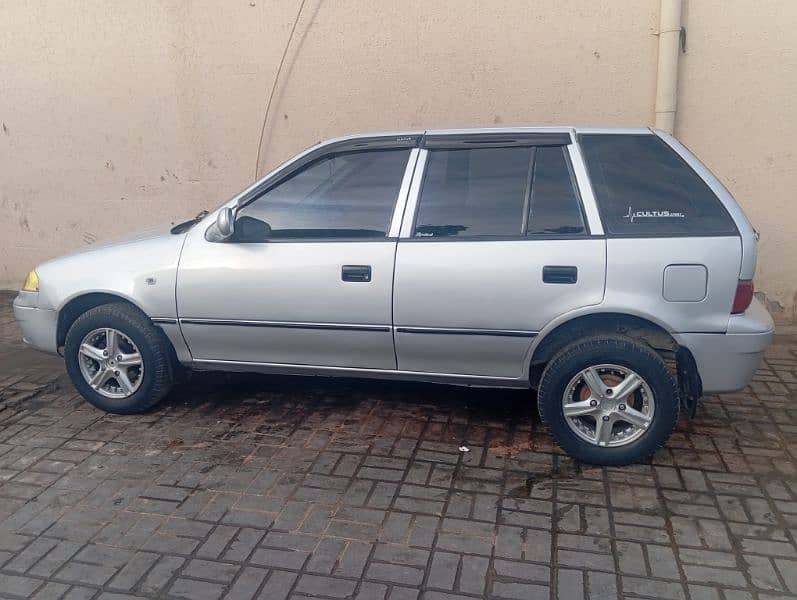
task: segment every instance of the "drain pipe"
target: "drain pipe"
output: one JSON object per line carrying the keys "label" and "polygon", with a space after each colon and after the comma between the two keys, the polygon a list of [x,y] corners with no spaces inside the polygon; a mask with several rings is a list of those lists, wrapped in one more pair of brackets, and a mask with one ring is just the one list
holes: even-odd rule
{"label": "drain pipe", "polygon": [[656,87],[655,116],[655,127],[673,134],[677,105],[677,94],[678,62],[682,36],[681,18],[682,10],[682,0],[660,0],[660,15],[657,82]]}

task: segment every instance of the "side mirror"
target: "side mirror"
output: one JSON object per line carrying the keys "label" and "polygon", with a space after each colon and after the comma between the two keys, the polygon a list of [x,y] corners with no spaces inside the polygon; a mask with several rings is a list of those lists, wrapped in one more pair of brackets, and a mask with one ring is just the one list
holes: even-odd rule
{"label": "side mirror", "polygon": [[235,217],[233,209],[229,207],[223,207],[217,215],[216,224],[219,233],[223,239],[229,239],[233,235],[235,227]]}

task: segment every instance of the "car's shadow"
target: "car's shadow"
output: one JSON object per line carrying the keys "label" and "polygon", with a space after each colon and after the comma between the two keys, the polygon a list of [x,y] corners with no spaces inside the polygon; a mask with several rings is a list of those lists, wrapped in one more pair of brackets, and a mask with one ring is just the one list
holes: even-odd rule
{"label": "car's shadow", "polygon": [[[515,497],[530,497],[533,493],[548,494],[542,488],[554,480],[575,481],[581,477],[581,465],[561,454],[539,421],[535,391],[485,388],[384,380],[198,372],[186,383],[176,386],[153,412],[178,413],[187,411],[204,417],[213,433],[198,442],[201,447],[219,440],[247,446],[261,434],[269,442],[294,447],[289,439],[297,433],[299,445],[310,443],[315,432],[321,432],[318,442],[326,443],[337,437],[332,444],[337,450],[375,445],[383,451],[401,439],[432,443],[431,452],[470,454],[461,465],[479,466],[484,460],[495,466],[511,460],[515,472],[505,494]],[[468,472],[458,468],[454,477],[469,477]],[[193,443],[181,438],[181,445]]]}
{"label": "car's shadow", "polygon": [[198,408],[201,404],[207,410],[215,406],[221,410],[252,402],[285,405],[301,405],[305,411],[346,411],[355,409],[367,403],[383,403],[386,409],[421,411],[435,419],[490,423],[491,427],[515,428],[521,423],[526,425],[539,420],[537,416],[536,394],[530,390],[473,387],[387,380],[296,376],[264,375],[244,373],[195,372],[188,382],[176,385],[155,410],[174,408]]}

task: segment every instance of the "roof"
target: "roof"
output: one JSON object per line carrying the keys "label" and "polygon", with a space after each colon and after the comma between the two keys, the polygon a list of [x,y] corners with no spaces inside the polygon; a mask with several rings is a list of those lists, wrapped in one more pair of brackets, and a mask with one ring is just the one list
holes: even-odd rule
{"label": "roof", "polygon": [[613,134],[653,134],[653,129],[646,127],[585,127],[563,126],[552,126],[530,127],[520,126],[518,127],[499,127],[434,129],[422,130],[407,130],[368,132],[356,133],[320,141],[317,145],[328,145],[343,142],[350,142],[378,138],[415,138],[423,136],[444,136],[495,134],[501,135],[536,134],[571,134],[569,135],[602,133]]}

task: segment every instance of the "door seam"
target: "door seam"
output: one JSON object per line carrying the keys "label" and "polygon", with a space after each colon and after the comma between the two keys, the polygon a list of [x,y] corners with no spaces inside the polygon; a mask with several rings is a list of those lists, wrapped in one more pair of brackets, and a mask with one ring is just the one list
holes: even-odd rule
{"label": "door seam", "polygon": [[[398,370],[398,360],[396,344],[395,317],[395,302],[396,280],[396,274],[398,246],[400,239],[400,231],[399,235],[396,239],[394,247],[394,253],[392,269],[390,310],[391,334],[393,345],[393,350],[395,365],[395,369]],[[406,214],[407,205],[412,184],[415,178],[418,163],[419,153],[415,154],[415,161],[412,166],[412,174],[410,180],[410,185],[407,190],[407,194],[404,200],[402,214],[400,221],[400,230],[403,225]]]}

